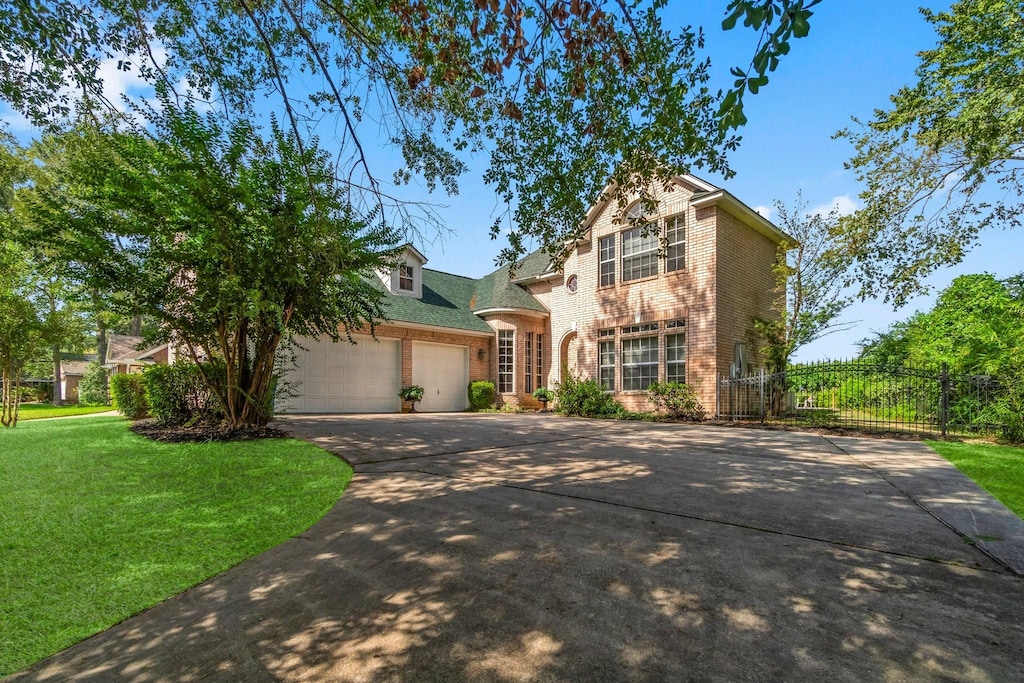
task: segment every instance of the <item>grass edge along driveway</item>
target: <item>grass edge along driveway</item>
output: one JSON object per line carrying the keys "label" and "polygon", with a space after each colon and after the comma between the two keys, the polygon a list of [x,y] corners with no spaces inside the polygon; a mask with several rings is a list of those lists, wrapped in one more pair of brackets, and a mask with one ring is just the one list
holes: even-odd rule
{"label": "grass edge along driveway", "polygon": [[111,411],[112,407],[108,405],[96,406],[88,406],[75,404],[62,406],[54,406],[50,404],[36,403],[22,403],[19,408],[19,422],[50,418],[78,416]]}
{"label": "grass edge along driveway", "polygon": [[129,431],[127,422],[114,416],[87,419],[35,422],[0,431],[0,676],[13,673],[178,593],[308,529],[336,503],[352,476],[351,468],[335,456],[302,441],[283,439],[226,443],[168,444],[153,442]]}
{"label": "grass edge along driveway", "polygon": [[987,443],[971,442],[927,441],[927,445],[953,464],[962,472],[973,480],[1021,518],[1024,519],[1024,447],[1002,445]]}

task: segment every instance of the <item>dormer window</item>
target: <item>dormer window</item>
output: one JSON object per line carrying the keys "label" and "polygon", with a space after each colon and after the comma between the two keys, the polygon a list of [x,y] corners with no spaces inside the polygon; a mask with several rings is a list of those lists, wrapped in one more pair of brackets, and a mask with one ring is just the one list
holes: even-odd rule
{"label": "dormer window", "polygon": [[401,264],[399,268],[399,288],[401,291],[412,292],[414,291],[414,280],[413,267],[408,264]]}

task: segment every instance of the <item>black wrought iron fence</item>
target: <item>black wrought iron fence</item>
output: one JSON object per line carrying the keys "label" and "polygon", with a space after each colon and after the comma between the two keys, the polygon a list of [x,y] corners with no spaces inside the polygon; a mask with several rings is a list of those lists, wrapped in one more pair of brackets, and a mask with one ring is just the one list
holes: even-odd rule
{"label": "black wrought iron fence", "polygon": [[824,361],[794,365],[784,372],[771,374],[763,371],[747,377],[719,380],[717,412],[719,419],[757,421],[800,425],[848,427],[889,431],[921,431],[942,433],[994,433],[1001,429],[993,409],[1001,389],[999,381],[991,376],[953,372],[946,364],[934,368],[886,365],[856,361]]}

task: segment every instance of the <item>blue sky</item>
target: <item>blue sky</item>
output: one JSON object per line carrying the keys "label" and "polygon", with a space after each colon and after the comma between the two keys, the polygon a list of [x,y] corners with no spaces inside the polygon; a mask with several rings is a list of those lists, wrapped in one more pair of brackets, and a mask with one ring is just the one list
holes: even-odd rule
{"label": "blue sky", "polygon": [[[846,211],[855,208],[860,189],[852,174],[842,167],[853,151],[848,142],[831,139],[834,132],[849,125],[853,116],[868,120],[874,109],[887,106],[889,96],[901,86],[913,82],[917,51],[935,46],[936,35],[917,10],[920,3],[913,0],[826,0],[815,9],[809,37],[793,42],[791,54],[785,58],[766,89],[746,100],[748,123],[742,130],[743,142],[729,160],[736,175],[729,181],[710,175],[706,179],[725,188],[753,208],[770,208],[777,199],[791,205],[799,191],[810,209],[837,205]],[[449,230],[444,234],[424,233],[414,242],[429,259],[428,267],[469,276],[481,276],[493,270],[495,257],[503,243],[490,240],[487,228],[502,210],[492,190],[479,181],[487,159],[471,160],[471,171],[462,181],[459,196],[417,194],[421,199],[442,204],[437,213]],[[666,26],[703,25],[716,88],[730,85],[729,67],[748,64],[755,42],[755,33],[740,27],[728,33],[719,28],[728,0],[673,0],[666,11]],[[932,304],[934,294],[917,298],[898,311],[879,301],[856,302],[840,318],[851,328],[825,337],[797,352],[797,360],[855,356],[858,341]],[[939,271],[928,280],[937,292],[961,273],[989,272],[1003,278],[1024,270],[1024,233],[988,232],[961,265]],[[113,60],[103,72],[110,93],[128,92],[139,96],[144,90],[132,75],[117,71]],[[0,118],[24,139],[32,132],[0,102]],[[378,173],[389,173],[396,158],[392,150],[377,149]],[[945,9],[949,2],[927,2],[930,9]],[[417,196],[416,188],[403,188],[402,196]]]}
{"label": "blue sky", "polygon": [[[766,88],[746,102],[749,123],[742,129],[742,147],[729,158],[736,175],[728,181],[709,175],[706,179],[723,187],[752,207],[771,207],[777,199],[791,205],[799,190],[810,209],[838,204],[842,210],[856,207],[860,186],[843,165],[853,152],[847,141],[831,139],[835,131],[850,125],[852,116],[867,121],[875,109],[887,107],[889,96],[903,85],[913,83],[918,51],[935,46],[937,36],[916,8],[923,4],[933,10],[946,9],[949,3],[921,3],[904,0],[826,0],[816,8],[808,38],[797,40]],[[857,342],[931,305],[935,294],[960,274],[987,272],[1003,278],[1024,270],[1024,234],[1002,231],[984,233],[981,242],[960,265],[937,272],[927,282],[935,288],[931,295],[914,299],[897,311],[880,301],[856,301],[839,319],[851,328],[830,334],[798,351],[797,360],[852,357],[858,352]],[[453,235],[422,246],[430,267],[478,277],[490,270],[500,245],[487,237],[486,229],[496,208],[492,192],[468,177],[459,196],[445,200],[449,207],[440,211]],[[738,28],[728,33],[720,30],[726,0],[677,1],[670,4],[667,24],[704,26],[717,87],[730,85],[729,67],[746,65],[753,50],[754,34]]]}

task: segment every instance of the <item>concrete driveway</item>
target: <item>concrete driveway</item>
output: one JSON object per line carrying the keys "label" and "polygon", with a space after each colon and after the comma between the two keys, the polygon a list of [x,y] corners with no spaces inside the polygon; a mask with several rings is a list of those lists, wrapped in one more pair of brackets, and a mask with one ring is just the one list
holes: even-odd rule
{"label": "concrete driveway", "polygon": [[1006,568],[1024,564],[1024,524],[921,444],[711,427],[574,420],[545,415],[407,415],[289,418],[284,427],[349,459],[358,472],[338,506],[308,532],[16,676],[12,680],[243,681],[1002,681],[1024,681],[1024,580]]}

